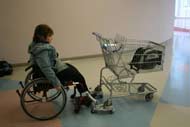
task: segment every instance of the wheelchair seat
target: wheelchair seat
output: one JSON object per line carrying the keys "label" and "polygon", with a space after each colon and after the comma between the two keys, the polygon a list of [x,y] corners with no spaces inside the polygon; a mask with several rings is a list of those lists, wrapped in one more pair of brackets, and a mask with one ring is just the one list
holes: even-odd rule
{"label": "wheelchair seat", "polygon": [[25,71],[27,72],[28,70],[32,69],[31,72],[33,73],[33,77],[34,79],[37,78],[44,77],[45,78],[44,74],[42,73],[40,69],[37,65],[33,64],[34,65],[28,65],[30,66],[26,67]]}
{"label": "wheelchair seat", "polygon": [[54,88],[52,84],[46,79],[45,75],[41,72],[40,68],[36,65],[31,65],[29,66],[24,70],[27,71],[30,69],[32,69],[28,74],[26,77],[25,81],[25,85],[27,85],[28,82],[32,80],[42,78],[44,79],[44,83],[38,83],[35,87],[34,85],[34,90],[35,92],[39,92],[43,90],[46,90]]}

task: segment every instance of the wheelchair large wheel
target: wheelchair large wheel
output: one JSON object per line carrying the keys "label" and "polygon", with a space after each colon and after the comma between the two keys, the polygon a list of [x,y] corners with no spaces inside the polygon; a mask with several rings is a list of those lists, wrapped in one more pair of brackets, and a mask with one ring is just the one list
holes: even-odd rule
{"label": "wheelchair large wheel", "polygon": [[25,85],[32,81],[33,79],[33,71],[32,70],[30,71],[29,72],[26,77],[24,83]]}
{"label": "wheelchair large wheel", "polygon": [[[47,120],[55,118],[57,116],[63,111],[66,104],[67,99],[65,91],[63,87],[62,86],[62,90],[58,91],[54,88],[50,88],[50,84],[47,83],[47,80],[41,79],[34,79],[34,80],[28,83],[23,90],[21,94],[21,97],[20,102],[23,109],[26,114],[35,119],[40,120]],[[40,83],[40,88],[36,87],[36,85],[39,85]],[[35,95],[35,98],[34,98],[29,95]],[[56,94],[56,98],[55,96]],[[53,96],[53,100],[52,98]],[[57,94],[58,93],[60,94]]]}
{"label": "wheelchair large wheel", "polygon": [[[25,79],[24,84],[26,87],[33,79],[34,81],[33,76],[33,71],[30,71],[27,75]],[[54,99],[58,97],[61,93],[62,92],[58,91],[56,93],[55,92],[53,96],[52,94],[49,98],[53,100]],[[38,100],[39,98],[37,95],[32,92],[28,92],[29,96],[34,99]],[[40,78],[41,80],[44,79],[45,81],[45,78]]]}

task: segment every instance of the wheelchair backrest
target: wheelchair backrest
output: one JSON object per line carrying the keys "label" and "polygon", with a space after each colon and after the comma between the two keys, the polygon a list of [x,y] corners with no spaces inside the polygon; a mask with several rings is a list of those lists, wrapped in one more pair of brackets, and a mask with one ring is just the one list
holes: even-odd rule
{"label": "wheelchair backrest", "polygon": [[33,72],[32,77],[33,79],[40,78],[45,78],[44,74],[42,72],[38,66],[34,64],[29,66],[24,70],[27,71],[31,69],[32,69],[32,74]]}

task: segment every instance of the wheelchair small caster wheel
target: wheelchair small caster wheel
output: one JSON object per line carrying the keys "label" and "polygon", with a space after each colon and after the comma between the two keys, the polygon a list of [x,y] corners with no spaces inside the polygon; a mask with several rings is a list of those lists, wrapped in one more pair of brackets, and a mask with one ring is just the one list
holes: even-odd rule
{"label": "wheelchair small caster wheel", "polygon": [[150,101],[153,99],[153,93],[149,93],[145,95],[145,101],[149,102]]}
{"label": "wheelchair small caster wheel", "polygon": [[112,110],[110,110],[109,113],[112,114],[115,112]]}
{"label": "wheelchair small caster wheel", "polygon": [[74,102],[74,111],[77,115],[79,113],[81,106],[80,102],[80,98],[78,96],[77,98],[73,98],[75,99]]}
{"label": "wheelchair small caster wheel", "polygon": [[74,111],[77,115],[78,114],[80,110],[80,108],[76,109],[78,108],[75,108]]}
{"label": "wheelchair small caster wheel", "polygon": [[74,110],[75,113],[78,114],[80,110],[80,105],[75,105]]}
{"label": "wheelchair small caster wheel", "polygon": [[77,96],[74,94],[73,94],[69,97],[72,99],[73,99]]}
{"label": "wheelchair small caster wheel", "polygon": [[96,113],[96,112],[92,107],[91,112],[92,114]]}

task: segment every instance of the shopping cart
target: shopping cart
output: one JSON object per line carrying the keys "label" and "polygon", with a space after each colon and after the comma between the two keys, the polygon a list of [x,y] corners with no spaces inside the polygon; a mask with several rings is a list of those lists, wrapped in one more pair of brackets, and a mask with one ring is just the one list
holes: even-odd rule
{"label": "shopping cart", "polygon": [[[108,89],[109,93],[109,97],[104,103],[100,104],[94,104],[92,109],[92,113],[100,111],[104,111],[108,112],[113,113],[114,109],[112,105],[112,98],[115,97],[127,96],[136,95],[140,95],[144,96],[145,101],[151,101],[153,98],[155,92],[157,92],[157,89],[149,83],[145,82],[133,82],[136,74],[141,73],[159,71],[163,70],[164,56],[165,52],[165,48],[163,45],[150,41],[130,39],[124,37],[120,35],[116,35],[115,39],[109,39],[104,37],[98,33],[93,33],[96,37],[97,41],[99,41],[102,52],[105,62],[105,67],[102,68],[100,72],[100,85],[96,87],[102,88],[103,85]],[[109,70],[112,75],[107,76],[107,70]]]}

